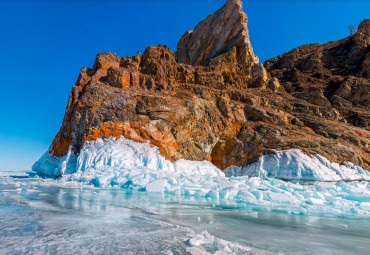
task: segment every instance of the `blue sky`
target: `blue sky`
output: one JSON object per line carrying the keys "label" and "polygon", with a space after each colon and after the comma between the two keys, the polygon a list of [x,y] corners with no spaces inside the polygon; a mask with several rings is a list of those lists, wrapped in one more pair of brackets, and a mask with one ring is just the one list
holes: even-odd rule
{"label": "blue sky", "polygon": [[[168,0],[124,1],[74,1],[70,0],[60,1],[10,1],[0,1],[0,131],[0,170],[29,170],[34,162],[46,151],[61,125],[69,93],[76,80],[81,67],[92,67],[97,52],[116,52],[119,56],[134,55],[139,49],[142,53],[148,45],[165,44],[175,51],[177,42],[184,32],[194,28],[198,22],[222,6],[225,1],[211,0],[172,1]],[[271,1],[244,0],[244,10],[248,14],[250,35],[254,51],[262,61],[281,54],[303,44],[336,40],[348,36],[347,27],[352,24],[356,26],[365,18],[370,18],[370,1],[315,0],[311,1]]]}

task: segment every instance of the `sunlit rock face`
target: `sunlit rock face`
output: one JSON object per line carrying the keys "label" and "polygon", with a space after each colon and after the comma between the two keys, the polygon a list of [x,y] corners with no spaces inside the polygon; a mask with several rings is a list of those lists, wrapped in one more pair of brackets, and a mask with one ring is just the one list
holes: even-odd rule
{"label": "sunlit rock face", "polygon": [[[176,54],[165,46],[148,47],[143,54],[122,58],[112,53],[99,53],[92,68],[82,68],[76,84],[72,87],[63,123],[49,150],[52,156],[63,157],[69,152],[78,155],[86,142],[109,137],[118,138],[122,136],[129,140],[158,147],[160,155],[173,162],[179,159],[209,161],[222,170],[232,165],[241,166],[255,162],[261,155],[270,154],[272,150],[282,150],[298,148],[308,154],[319,154],[334,162],[348,161],[370,170],[370,132],[367,124],[369,116],[366,94],[369,83],[365,45],[368,41],[367,22],[354,36],[332,43],[337,44],[348,41],[345,46],[359,70],[347,72],[347,64],[336,64],[335,72],[343,78],[332,96],[318,78],[310,78],[310,85],[306,90],[305,81],[299,78],[302,71],[292,67],[292,71],[282,71],[283,76],[279,75],[278,65],[294,66],[295,60],[282,56],[277,63],[269,61],[265,67],[273,73],[274,79],[254,55],[249,39],[246,15],[243,11],[241,1],[229,0],[222,8],[204,20],[192,32],[188,32],[181,38]],[[314,72],[321,64],[300,63],[307,72]],[[315,54],[322,54],[315,45],[310,59],[316,63]],[[334,46],[325,56],[330,59],[329,53],[336,55]],[[290,89],[300,87],[304,89]]]}
{"label": "sunlit rock face", "polygon": [[[356,33],[344,39],[323,44],[313,44],[301,46],[289,52],[265,62],[265,66],[269,71],[271,75],[279,79],[281,84],[290,94],[326,110],[328,114],[334,119],[338,119],[342,118],[342,122],[347,122],[354,126],[370,130],[370,53],[369,49],[370,45],[370,20],[364,20],[360,24]],[[319,128],[315,125],[312,125],[315,131]]]}
{"label": "sunlit rock face", "polygon": [[243,12],[241,0],[229,0],[222,8],[213,14],[209,15],[206,19],[199,23],[197,27],[193,31],[189,31],[185,33],[178,43],[176,55],[178,62],[194,65],[206,65],[215,57],[229,51],[234,47],[236,47],[238,64],[239,63],[248,67],[258,63],[258,58],[254,55],[249,36],[247,25],[247,15]]}

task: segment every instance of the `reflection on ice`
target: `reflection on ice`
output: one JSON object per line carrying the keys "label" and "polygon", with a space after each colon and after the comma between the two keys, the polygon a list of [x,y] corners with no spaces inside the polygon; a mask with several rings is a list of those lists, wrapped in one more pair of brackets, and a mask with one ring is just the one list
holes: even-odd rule
{"label": "reflection on ice", "polygon": [[[163,193],[148,193],[127,189],[103,189],[84,186],[80,188],[71,183],[65,188],[58,181],[36,178],[23,179],[6,177],[0,177],[0,253],[64,254],[79,253],[94,254],[108,253],[131,254],[211,254],[218,252],[217,254],[267,254],[271,253],[290,254],[365,254],[369,247],[368,236],[370,225],[368,218],[357,217],[353,219],[310,216],[297,214],[275,213],[278,209],[268,211],[259,206],[231,200],[199,198],[194,196],[174,195]],[[320,184],[324,188],[328,188],[326,184]]]}
{"label": "reflection on ice", "polygon": [[166,199],[157,195],[150,197],[141,192],[134,191],[67,188],[62,188],[45,183],[43,179],[16,180],[12,178],[0,178],[0,216],[1,220],[0,231],[0,252],[15,254],[137,254],[208,254],[218,252],[218,254],[231,254],[266,254],[261,251],[215,238],[208,234],[208,242],[194,247],[185,241],[197,237],[192,229],[162,219],[166,218]]}

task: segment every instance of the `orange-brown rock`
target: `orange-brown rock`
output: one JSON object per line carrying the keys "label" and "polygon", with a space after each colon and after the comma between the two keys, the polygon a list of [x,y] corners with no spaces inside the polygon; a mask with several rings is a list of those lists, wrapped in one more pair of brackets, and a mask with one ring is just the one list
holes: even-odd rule
{"label": "orange-brown rock", "polygon": [[178,43],[176,55],[178,62],[194,65],[206,65],[215,57],[229,51],[235,47],[236,49],[238,63],[248,68],[258,63],[258,58],[254,55],[249,36],[249,32],[247,26],[247,16],[243,11],[241,0],[228,0],[226,4],[219,10],[215,13],[208,16],[206,19],[199,23],[193,31],[187,31]]}
{"label": "orange-brown rock", "polygon": [[101,78],[106,78],[108,70],[111,67],[118,67],[120,62],[120,58],[115,55],[117,54],[107,53],[101,53],[97,56],[93,69],[94,74],[91,77],[92,83],[94,83],[99,82]]}
{"label": "orange-brown rock", "polygon": [[86,142],[94,139],[123,136],[138,142],[147,142],[158,147],[161,154],[172,161],[182,158],[192,160],[208,160],[223,169],[231,165],[244,165],[275,149],[280,150],[294,148],[300,148],[308,153],[318,153],[336,162],[349,161],[370,170],[369,89],[368,65],[369,45],[368,21],[364,22],[354,36],[328,44],[303,46],[275,59],[266,62],[267,71],[254,55],[249,39],[246,16],[242,11],[241,0],[229,0],[221,9],[204,20],[191,32],[187,32],[180,40],[177,54],[165,46],[148,47],[143,54],[121,58],[109,53],[99,54],[92,69],[83,68],[71,92],[62,126],[52,144],[51,152],[56,156],[63,156],[71,146],[76,154]]}
{"label": "orange-brown rock", "polygon": [[284,88],[291,94],[312,104],[319,107],[318,112],[327,118],[343,122],[349,123],[355,126],[370,130],[370,76],[367,75],[370,71],[369,59],[370,53],[370,20],[364,20],[359,26],[357,33],[347,38],[337,41],[330,42],[325,44],[314,44],[302,46],[276,58],[266,61],[265,65],[271,75],[279,79]]}

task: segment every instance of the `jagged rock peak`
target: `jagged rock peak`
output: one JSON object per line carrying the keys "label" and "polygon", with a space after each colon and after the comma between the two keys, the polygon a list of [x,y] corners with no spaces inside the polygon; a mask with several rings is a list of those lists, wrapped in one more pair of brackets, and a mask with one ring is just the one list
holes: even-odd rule
{"label": "jagged rock peak", "polygon": [[176,58],[178,62],[194,65],[207,65],[212,58],[229,51],[233,48],[236,47],[239,64],[249,67],[259,62],[258,58],[254,55],[249,36],[247,25],[247,16],[243,11],[241,0],[228,0],[224,6],[216,12],[210,15],[204,20],[199,23],[193,31],[189,31],[184,34],[177,45],[177,49]]}
{"label": "jagged rock peak", "polygon": [[368,47],[366,46],[370,45],[370,19],[365,19],[359,24],[358,29],[356,35],[356,36],[366,44],[362,46]]}
{"label": "jagged rock peak", "polygon": [[363,31],[369,33],[370,31],[370,19],[366,19],[364,20],[360,23],[358,27],[358,31]]}

